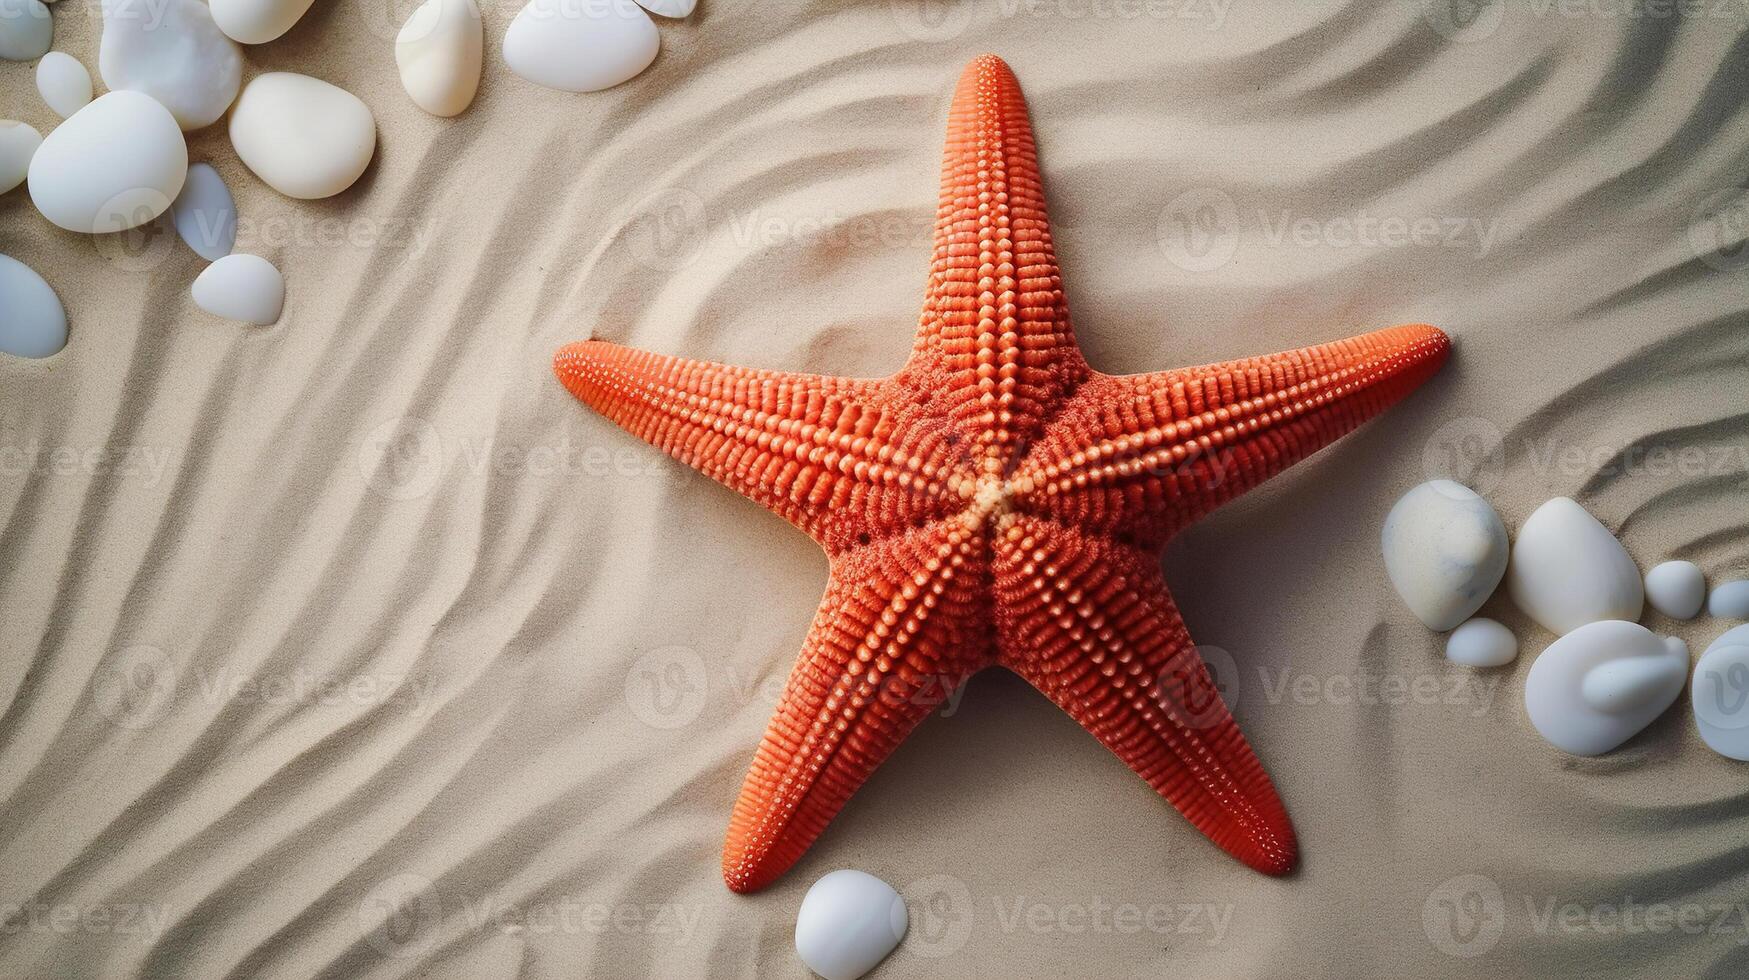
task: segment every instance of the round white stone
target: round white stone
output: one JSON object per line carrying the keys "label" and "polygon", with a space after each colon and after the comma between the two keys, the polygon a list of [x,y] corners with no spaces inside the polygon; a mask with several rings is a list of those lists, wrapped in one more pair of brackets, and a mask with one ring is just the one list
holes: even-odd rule
{"label": "round white stone", "polygon": [[1657,636],[1638,624],[1611,620],[1582,625],[1559,639],[1538,656],[1525,680],[1525,708],[1534,727],[1551,745],[1575,755],[1594,756],[1611,750],[1648,725],[1678,697],[1688,675],[1688,647],[1678,638]]}
{"label": "round white stone", "polygon": [[868,972],[899,944],[908,929],[908,913],[903,899],[885,881],[860,871],[845,869],[825,874],[807,892],[798,911],[795,936],[796,949],[805,965],[825,980],[856,980]]}
{"label": "round white stone", "polygon": [[505,35],[503,47],[504,60],[515,73],[536,84],[565,91],[586,92],[608,88],[636,76],[654,60],[659,48],[659,32],[648,14],[632,0],[531,0],[512,22]]}
{"label": "round white stone", "polygon": [[210,261],[215,261],[229,254],[234,246],[237,229],[237,215],[232,195],[222,178],[209,163],[197,163],[190,166],[183,189],[171,206],[172,220],[177,233],[197,254]]}
{"label": "round white stone", "polygon": [[51,51],[44,55],[37,67],[36,78],[37,87],[44,101],[55,113],[63,118],[69,117],[89,103],[92,97],[92,82],[88,71],[78,60],[63,52]]}
{"label": "round white stone", "polygon": [[4,194],[25,181],[31,159],[42,142],[42,137],[35,128],[25,123],[9,120],[0,120],[0,194]]}
{"label": "round white stone", "polygon": [[1691,561],[1665,561],[1647,572],[1644,579],[1645,597],[1657,612],[1669,617],[1684,620],[1690,619],[1698,614],[1706,598],[1705,580],[1702,570]]}
{"label": "round white stone", "polygon": [[202,271],[192,284],[192,294],[196,304],[205,311],[219,317],[265,326],[279,320],[284,298],[284,282],[280,272],[266,259],[245,252],[223,256]]}
{"label": "round white stone", "polygon": [[28,191],[39,212],[59,227],[80,233],[101,233],[125,230],[148,222],[167,210],[181,189],[187,172],[187,151],[181,132],[170,112],[150,97],[134,91],[113,91],[100,96],[59,125],[43,140],[28,168]]}
{"label": "round white stone", "polygon": [[330,83],[301,74],[274,72],[257,76],[243,89],[230,118],[229,131],[234,148],[250,170],[279,192],[293,198],[312,199],[329,197],[346,189],[364,172],[374,153],[376,126],[369,108],[359,98]]}
{"label": "round white stone", "polygon": [[211,11],[214,21],[226,35],[244,44],[261,44],[276,39],[292,28],[312,4],[312,0],[212,0]]}
{"label": "round white stone", "polygon": [[4,0],[0,5],[0,59],[16,61],[29,61],[42,57],[52,45],[53,23],[49,9],[39,0]]}
{"label": "round white stone", "polygon": [[1413,488],[1397,501],[1385,519],[1381,536],[1381,546],[1388,576],[1409,609],[1432,630],[1450,630],[1479,610],[1497,586],[1507,566],[1509,549],[1506,529],[1491,506],[1471,489],[1449,480],[1435,480]]}
{"label": "round white stone", "polygon": [[168,108],[184,131],[198,130],[218,120],[237,96],[242,79],[242,58],[239,46],[219,30],[206,3],[196,0],[103,0],[103,33],[99,51],[99,73],[111,90],[132,89],[148,94]]}
{"label": "round white stone", "polygon": [[65,347],[68,331],[64,309],[53,289],[31,268],[8,256],[0,255],[0,311],[0,352],[21,357],[34,358],[49,357]]}
{"label": "round white stone", "polygon": [[1715,587],[1709,597],[1707,605],[1709,615],[1721,618],[1742,620],[1749,619],[1749,580],[1737,580],[1723,583]]}
{"label": "round white stone", "polygon": [[466,109],[475,96],[480,78],[483,54],[483,27],[480,13],[473,0],[426,0],[411,15],[397,36],[395,55],[402,85],[417,106],[438,117],[454,116]]}
{"label": "round white stone", "polygon": [[1516,539],[1506,577],[1508,589],[1516,605],[1549,631],[1562,635],[1586,624],[1606,620],[1636,621],[1643,610],[1644,586],[1638,568],[1616,537],[1572,499],[1561,497],[1546,502],[1526,520]]}
{"label": "round white stone", "polygon": [[1706,744],[1720,754],[1736,760],[1749,760],[1749,624],[1728,630],[1709,646],[1696,665],[1691,686],[1691,702],[1698,730]]}
{"label": "round white stone", "polygon": [[661,16],[672,18],[682,18],[688,16],[696,8],[697,0],[636,0],[640,5],[651,12]]}
{"label": "round white stone", "polygon": [[1478,617],[1462,623],[1448,637],[1445,654],[1449,661],[1475,667],[1495,667],[1510,663],[1518,654],[1518,644],[1515,636],[1506,626],[1492,619]]}

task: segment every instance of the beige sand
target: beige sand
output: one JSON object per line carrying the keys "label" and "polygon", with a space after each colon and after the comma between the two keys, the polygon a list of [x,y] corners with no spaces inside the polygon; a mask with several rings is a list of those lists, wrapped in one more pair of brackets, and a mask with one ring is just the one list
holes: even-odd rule
{"label": "beige sand", "polygon": [[[0,198],[0,249],[44,272],[73,322],[69,349],[44,363],[0,358],[0,692],[0,902],[19,909],[0,936],[0,976],[803,976],[790,936],[803,891],[828,869],[862,867],[906,889],[915,924],[879,977],[1737,974],[1744,969],[1744,769],[1706,751],[1681,706],[1619,752],[1594,761],[1562,757],[1530,733],[1519,701],[1529,657],[1549,641],[1500,599],[1489,607],[1525,637],[1527,656],[1497,673],[1451,669],[1387,587],[1374,538],[1392,499],[1432,474],[1471,479],[1515,526],[1546,497],[1573,494],[1617,530],[1642,564],[1683,555],[1718,577],[1745,569],[1746,264],[1737,196],[1748,140],[1742,9],[1713,3],[1689,20],[1539,4],[1490,9],[1463,31],[1419,2],[1283,5],[978,0],[964,4],[707,1],[689,21],[663,23],[660,60],[635,82],[593,97],[542,91],[508,74],[496,49],[517,5],[487,7],[488,66],[478,103],[454,122],[423,116],[400,91],[389,52],[406,0],[322,0],[288,37],[249,51],[250,70],[296,69],[342,84],[372,105],[381,126],[378,159],[358,186],[327,202],[288,201],[244,171],[219,125],[190,141],[231,183],[244,217],[240,245],[286,271],[287,313],[271,330],[214,321],[188,300],[201,261],[173,241],[94,240],[49,228],[20,191]],[[585,335],[751,365],[874,376],[901,363],[921,296],[945,103],[961,65],[986,49],[1009,59],[1030,95],[1071,303],[1089,357],[1104,371],[1136,371],[1275,350],[1408,320],[1446,325],[1460,351],[1443,375],[1388,417],[1184,535],[1167,556],[1168,578],[1301,830],[1304,868],[1286,881],[1261,878],[1220,853],[1067,718],[1011,675],[980,675],[950,715],[928,721],[781,884],[751,898],[730,895],[717,875],[720,840],[744,768],[825,581],[823,556],[777,519],[648,450],[573,401],[549,375],[550,352]],[[57,46],[96,66],[95,2],[56,6]],[[1,64],[0,113],[50,127],[25,65]],[[1724,625],[1647,620],[1701,647]]]}

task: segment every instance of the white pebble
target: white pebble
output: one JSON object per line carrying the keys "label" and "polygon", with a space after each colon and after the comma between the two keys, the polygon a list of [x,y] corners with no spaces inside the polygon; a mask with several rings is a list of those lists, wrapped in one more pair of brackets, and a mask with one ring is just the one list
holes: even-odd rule
{"label": "white pebble", "polygon": [[60,117],[67,118],[89,103],[92,97],[92,82],[88,71],[78,60],[64,52],[52,51],[44,55],[37,67],[36,84],[45,103]]}
{"label": "white pebble", "polygon": [[1518,654],[1517,638],[1506,626],[1492,619],[1478,617],[1467,621],[1456,628],[1448,638],[1445,653],[1448,660],[1473,667],[1495,667],[1510,663]]}
{"label": "white pebble", "polygon": [[566,91],[587,92],[608,88],[638,75],[654,60],[659,48],[659,34],[653,20],[632,0],[531,0],[509,26],[503,41],[504,60],[516,74],[538,85]]}
{"label": "white pebble", "polygon": [[1684,620],[1690,619],[1698,614],[1706,598],[1705,579],[1701,569],[1691,561],[1665,561],[1647,572],[1644,581],[1646,598],[1656,611],[1668,617]]}
{"label": "white pebble", "polygon": [[0,309],[6,312],[0,319],[0,352],[26,358],[50,357],[65,347],[68,331],[64,308],[53,290],[33,269],[8,256],[0,255]]}
{"label": "white pebble", "polygon": [[1743,620],[1749,619],[1749,580],[1738,580],[1722,583],[1714,588],[1708,600],[1707,607],[1709,615],[1721,618]]}
{"label": "white pebble", "polygon": [[8,192],[23,183],[26,177],[31,159],[42,142],[41,134],[33,127],[25,123],[9,120],[0,120],[0,195]]}
{"label": "white pebble", "polygon": [[1554,642],[1536,658],[1525,681],[1525,708],[1534,727],[1551,745],[1575,755],[1594,756],[1611,750],[1647,726],[1677,698],[1688,675],[1688,647],[1678,638],[1657,636],[1633,622],[1601,621],[1580,626]]}
{"label": "white pebble", "polygon": [[232,195],[217,171],[207,162],[190,165],[185,186],[172,205],[172,220],[178,235],[200,256],[213,262],[229,254],[234,246],[237,229],[237,215]]}
{"label": "white pebble", "polygon": [[266,259],[246,253],[235,253],[220,258],[205,269],[195,280],[191,288],[194,301],[204,311],[223,318],[265,326],[279,320],[284,298],[284,283],[280,272]]}
{"label": "white pebble", "polygon": [[899,944],[908,929],[908,913],[903,899],[885,881],[860,871],[845,869],[824,874],[805,894],[798,912],[795,935],[796,950],[806,966],[825,980],[856,980],[868,972]]}
{"label": "white pebble", "polygon": [[293,198],[314,199],[336,195],[353,184],[366,169],[374,153],[376,126],[369,108],[353,94],[324,81],[295,73],[273,72],[255,77],[240,94],[230,119],[229,134],[236,152],[253,173],[279,192]]}
{"label": "white pebble", "polygon": [[218,120],[237,96],[242,79],[242,53],[236,43],[219,30],[206,3],[196,0],[103,0],[103,33],[99,51],[99,73],[111,90],[132,89],[148,94],[169,109],[184,132],[200,129]]}
{"label": "white pebble", "polygon": [[29,61],[42,57],[52,47],[53,23],[49,9],[39,0],[4,0],[0,5],[0,59],[16,61]]}
{"label": "white pebble", "polygon": [[1706,744],[1721,755],[1738,760],[1749,760],[1749,624],[1728,630],[1709,646],[1696,665],[1691,686],[1691,701],[1698,730]]}
{"label": "white pebble", "polygon": [[1599,522],[1570,498],[1559,497],[1546,502],[1526,520],[1515,542],[1506,576],[1509,591],[1516,605],[1549,631],[1562,635],[1588,623],[1606,620],[1637,621],[1643,609],[1644,585],[1637,567],[1618,540]]}
{"label": "white pebble", "polygon": [[402,85],[417,106],[438,117],[454,116],[466,109],[475,96],[480,78],[483,55],[483,30],[480,12],[473,0],[426,0],[412,14],[397,36],[395,55]]}
{"label": "white pebble", "polygon": [[52,130],[35,153],[28,169],[29,194],[39,211],[58,227],[79,233],[101,233],[119,231],[142,225],[166,211],[183,186],[187,169],[187,153],[182,134],[170,112],[150,97],[134,91],[112,91],[96,99]]}
{"label": "white pebble", "polygon": [[239,42],[246,44],[259,44],[277,39],[295,25],[312,4],[312,0],[212,0],[211,7],[213,19],[224,33]]}
{"label": "white pebble", "polygon": [[1385,519],[1381,535],[1381,546],[1388,576],[1409,609],[1432,630],[1450,630],[1479,610],[1497,586],[1507,566],[1509,551],[1506,529],[1491,506],[1471,489],[1449,480],[1434,480],[1411,489],[1398,500]]}

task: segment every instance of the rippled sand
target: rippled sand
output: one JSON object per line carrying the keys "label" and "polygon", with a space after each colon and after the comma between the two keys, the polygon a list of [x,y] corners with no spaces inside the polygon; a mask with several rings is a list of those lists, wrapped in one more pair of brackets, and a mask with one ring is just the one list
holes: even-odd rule
{"label": "rippled sand", "polygon": [[[1434,474],[1469,479],[1515,528],[1542,499],[1568,493],[1618,531],[1641,564],[1690,557],[1716,578],[1749,571],[1749,250],[1746,8],[1708,0],[1686,19],[1602,4],[1485,6],[1471,23],[1413,0],[1289,5],[1099,0],[813,3],[707,0],[689,21],[662,23],[663,54],[632,84],[592,97],[542,91],[513,77],[495,52],[516,4],[487,5],[488,68],[477,104],[455,122],[423,116],[398,89],[390,46],[410,3],[323,0],[286,39],[248,52],[252,70],[305,70],[355,91],[380,120],[378,161],[354,189],[327,202],[288,201],[246,174],[217,126],[190,143],[228,179],[243,213],[239,247],[276,261],[289,280],[285,318],[264,331],[211,320],[187,296],[201,262],[175,242],[74,236],[48,227],[19,190],[0,199],[0,249],[40,269],[68,306],[72,343],[48,362],[0,361],[0,860],[0,974],[11,976],[794,976],[793,915],[807,884],[834,867],[863,867],[906,889],[913,931],[879,977],[969,976],[1740,975],[1748,964],[1744,769],[1705,750],[1681,706],[1618,752],[1590,761],[1561,756],[1532,735],[1519,705],[1529,657],[1549,640],[1500,599],[1488,608],[1525,636],[1527,656],[1497,673],[1455,670],[1391,594],[1376,552],[1377,525],[1397,494]],[[1299,826],[1305,862],[1295,877],[1270,881],[1227,859],[1065,716],[1011,675],[988,673],[901,748],[788,878],[752,898],[729,894],[716,865],[738,783],[825,582],[824,557],[778,520],[640,445],[573,401],[550,376],[550,352],[584,336],[758,366],[877,376],[902,363],[921,296],[946,103],[962,64],[986,50],[1006,57],[1029,93],[1070,301],[1088,357],[1103,371],[1138,371],[1287,348],[1403,321],[1436,322],[1459,338],[1445,372],[1392,414],[1184,535],[1166,559],[1178,601]],[[55,45],[96,66],[95,4],[61,0]],[[26,65],[2,63],[0,112],[49,128]],[[1724,624],[1670,624],[1698,652]]]}

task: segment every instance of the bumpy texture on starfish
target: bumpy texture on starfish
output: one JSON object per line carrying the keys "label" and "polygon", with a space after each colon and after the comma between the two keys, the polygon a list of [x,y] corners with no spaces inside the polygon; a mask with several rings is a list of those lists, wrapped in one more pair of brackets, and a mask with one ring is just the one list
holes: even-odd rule
{"label": "bumpy texture on starfish", "polygon": [[829,581],[819,611],[746,778],[725,842],[722,874],[734,891],[759,890],[794,864],[874,769],[967,675],[997,663],[1016,672],[1068,712],[1217,844],[1257,870],[1285,874],[1297,861],[1294,829],[1268,777],[1216,693],[1163,581],[1158,557],[1167,540],[1192,521],[1328,444],[1400,399],[1435,372],[1449,355],[1448,337],[1429,325],[1403,326],[1273,356],[1132,376],[1105,376],[1087,365],[1074,339],[1053,249],[1026,107],[1014,76],[1000,59],[986,55],[967,67],[952,103],[927,295],[911,359],[890,379],[862,380],[769,371],[684,360],[589,340],[557,353],[554,370],[569,391],[631,432],[780,515],[819,541],[831,559]]}

